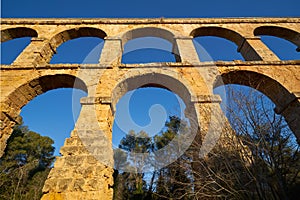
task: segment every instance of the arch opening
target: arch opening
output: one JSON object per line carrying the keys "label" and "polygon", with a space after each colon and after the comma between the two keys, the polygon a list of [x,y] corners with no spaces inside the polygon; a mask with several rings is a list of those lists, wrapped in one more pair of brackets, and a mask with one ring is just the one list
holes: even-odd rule
{"label": "arch opening", "polygon": [[70,134],[74,128],[76,122],[78,118],[81,109],[80,98],[87,96],[86,92],[80,89],[66,88],[56,88],[48,91],[36,97],[26,104],[21,110],[20,116],[22,117],[24,125],[43,136],[47,136],[53,139],[55,149],[54,156],[59,156],[59,150],[63,145],[66,138],[70,137]]}
{"label": "arch opening", "polygon": [[300,60],[300,49],[297,48],[297,46],[285,39],[283,39],[279,37],[263,35],[259,36],[261,37],[262,42],[266,44],[280,59],[281,60]]}
{"label": "arch opening", "polygon": [[55,63],[74,63],[91,64],[95,64],[99,63],[99,61],[102,50],[104,44],[104,40],[100,38],[94,37],[82,37],[80,38],[72,39],[68,41],[61,44],[57,49],[57,53],[53,55],[52,59],[51,59],[50,63],[54,64]]}
{"label": "arch opening", "polygon": [[[219,94],[223,101],[221,105],[222,109],[235,133],[240,144],[239,150],[243,149],[248,152],[249,162],[246,169],[251,171],[251,176],[256,177],[255,182],[260,183],[254,188],[247,186],[247,191],[255,196],[259,192],[259,197],[267,197],[274,196],[278,198],[286,197],[295,199],[297,192],[295,185],[299,185],[299,180],[293,179],[299,173],[295,169],[299,168],[299,157],[294,155],[299,155],[299,144],[295,135],[288,125],[283,115],[277,114],[274,111],[275,104],[264,94],[252,87],[230,83],[215,88],[214,93]],[[239,171],[239,173],[249,173],[245,171]],[[248,156],[244,154],[246,160]],[[258,185],[263,183],[263,187]],[[287,184],[281,185],[282,182]],[[220,92],[225,90],[225,93]]]}
{"label": "arch opening", "polygon": [[[117,187],[124,183],[120,180],[128,175],[136,177],[134,183],[143,185],[142,190],[147,191],[152,186],[150,185],[159,183],[159,178],[155,174],[167,170],[167,166],[172,163],[179,159],[188,159],[181,155],[186,151],[184,145],[182,145],[184,152],[180,152],[177,145],[179,140],[183,143],[188,140],[183,139],[191,127],[189,119],[184,114],[186,107],[181,98],[175,93],[169,90],[164,86],[150,83],[129,91],[123,96],[119,100],[117,104],[113,126],[113,134],[114,164],[115,174],[114,179]],[[131,196],[139,196],[135,194],[138,188],[125,185],[124,190],[124,194],[118,194],[114,192],[114,196],[125,196],[128,191]],[[190,175],[188,182],[192,179]],[[157,193],[156,192],[151,190],[151,193]],[[167,162],[174,159],[173,162]]]}
{"label": "arch opening", "polygon": [[[195,44],[196,49],[200,60],[203,61],[216,61],[220,60],[223,61],[244,60],[244,59],[240,53],[236,51],[237,47],[236,47],[235,43],[223,38],[212,36],[200,36],[202,37],[198,37],[194,38],[194,43],[197,41],[198,45]],[[198,47],[199,44],[209,55],[210,56],[206,56],[203,52],[202,54],[201,48]]]}
{"label": "arch opening", "polygon": [[278,37],[289,41],[299,47],[300,45],[300,33],[297,32],[293,30],[287,28],[274,26],[262,26],[260,27],[259,27],[254,30],[254,34],[255,36],[266,35]]}
{"label": "arch opening", "polygon": [[115,108],[116,104],[119,100],[121,97],[125,95],[125,93],[138,88],[155,86],[166,89],[175,93],[183,100],[186,105],[189,105],[193,96],[191,88],[187,88],[187,83],[182,83],[185,81],[183,80],[180,81],[170,76],[164,74],[156,73],[144,73],[146,74],[130,77],[121,81],[114,89],[112,93],[112,102],[113,108]]}
{"label": "arch opening", "polygon": [[282,60],[300,60],[300,33],[297,32],[293,30],[287,28],[274,26],[262,26],[257,28],[253,31],[255,36],[260,36],[262,41],[263,42]]}
{"label": "arch opening", "polygon": [[[73,41],[71,43],[67,44],[67,46],[74,43],[79,42],[79,44],[81,40],[74,40],[73,39],[81,38],[85,38],[85,37],[89,38],[93,37],[94,38],[99,38],[103,43],[103,39],[106,37],[106,33],[100,29],[87,27],[79,27],[81,28],[76,28],[63,31],[54,36],[50,41],[50,45],[54,52],[56,52],[57,48],[62,44],[70,40],[73,40]],[[90,54],[94,59],[91,60],[87,59],[89,62],[95,62],[94,60],[100,53],[101,50],[103,45],[102,43],[98,41],[96,42],[95,43],[96,39],[95,39],[89,41],[89,43],[94,40],[95,40],[94,43],[95,46],[91,45],[90,49],[91,48],[96,46],[99,48],[97,53],[97,48],[95,50],[96,52],[91,51],[93,52],[88,51],[85,53],[93,53],[95,54]],[[54,54],[50,55],[49,56],[48,60],[50,61],[53,55]],[[70,58],[75,60],[74,56],[70,56]],[[95,44],[96,43],[97,44],[97,42],[102,45],[96,45]],[[84,61],[85,57],[84,57],[80,59],[82,60],[83,59]],[[80,51],[80,47],[78,47],[79,49]],[[86,44],[86,45],[90,46],[87,44]]]}
{"label": "arch opening", "polygon": [[[167,89],[158,85],[154,85],[149,85],[145,86],[132,90],[128,91],[125,95],[120,98],[116,106],[115,116],[113,130],[113,145],[116,149],[120,143],[120,136],[123,137],[131,131],[138,133],[144,131],[149,137],[153,137],[157,134],[164,130],[164,126],[171,116],[176,116],[183,120],[187,120],[184,115],[184,112],[186,107],[182,99],[178,95]],[[128,108],[128,111],[123,110]]]}
{"label": "arch opening", "polygon": [[177,56],[172,53],[172,43],[164,39],[159,38],[155,37],[142,37],[134,39],[133,39],[127,42],[124,46],[124,50],[122,56],[122,63],[127,64],[142,63],[163,62],[176,62],[176,57]]}
{"label": "arch opening", "polygon": [[38,33],[33,29],[24,27],[17,27],[19,28],[14,28],[6,29],[1,31],[1,59],[0,64],[6,64],[8,65],[13,63],[14,61],[26,47],[30,44],[31,40],[31,38],[36,37],[38,37]]}
{"label": "arch opening", "polygon": [[[122,63],[138,63],[161,62],[173,62],[180,61],[179,55],[172,55],[172,52],[175,47],[174,40],[174,34],[167,30],[159,28],[151,27],[146,27],[144,28],[140,28],[132,30],[127,32],[121,36],[122,44],[123,48]],[[135,57],[140,57],[140,59],[136,59]]]}
{"label": "arch opening", "polygon": [[[129,174],[134,174],[138,173],[149,177],[158,172],[158,170],[176,161],[179,157],[183,155],[191,145],[198,130],[198,120],[194,105],[191,102],[193,91],[188,87],[189,85],[183,80],[175,78],[169,74],[168,75],[159,73],[150,72],[145,74],[128,76],[117,84],[112,91],[111,103],[114,115],[112,119],[113,129],[113,136],[112,138],[114,150],[114,167],[116,176],[114,176],[115,180]],[[168,127],[172,123],[180,123],[180,127],[174,136],[172,133],[170,138],[164,139],[167,135]],[[126,145],[127,141],[131,139],[136,142],[137,148],[132,149]],[[165,141],[159,147],[158,141]],[[145,141],[147,148],[141,146]],[[151,181],[146,178],[145,183]],[[175,105],[171,102],[175,99]],[[135,160],[141,158],[143,160]]]}
{"label": "arch opening", "polygon": [[122,44],[124,45],[130,40],[142,37],[156,37],[167,40],[168,41],[172,43],[173,43],[174,34],[171,32],[167,30],[159,28],[153,27],[146,27],[144,28],[140,28],[132,30],[129,31],[122,35],[121,40],[122,38]]}
{"label": "arch opening", "polygon": [[30,43],[31,41],[31,37],[19,37],[21,38],[12,39],[8,41],[4,42],[1,42],[1,64],[5,64],[9,65],[13,63],[15,60]]}
{"label": "arch opening", "polygon": [[[206,36],[210,36],[209,40],[212,37],[222,38],[232,42],[236,44],[237,50],[241,54],[237,53],[233,53],[234,57],[225,57],[226,60],[230,59],[247,60],[261,60],[261,59],[257,54],[254,49],[250,46],[244,37],[238,33],[232,30],[226,28],[216,27],[203,27],[195,29],[189,34],[193,37],[194,37],[194,41],[203,40],[201,39],[197,39],[198,37],[200,38]],[[202,57],[210,59],[210,56],[208,55],[203,54],[203,49],[202,51],[203,56],[198,54],[201,60],[201,58]],[[230,50],[232,54],[233,52],[233,47],[231,43],[229,43],[227,44]],[[247,46],[249,47],[246,52],[245,50],[239,49],[243,46]],[[226,47],[224,46],[224,39],[223,41],[219,39],[218,40],[223,43],[222,47]],[[222,56],[221,59],[224,59],[224,56]],[[211,57],[214,59],[215,55]],[[213,44],[209,43],[211,44],[209,45],[215,45]],[[224,50],[228,50],[227,48]]]}
{"label": "arch opening", "polygon": [[6,123],[4,124],[5,128],[5,133],[1,133],[9,137],[9,135],[11,132],[11,124],[15,124],[19,122],[19,116],[21,109],[37,96],[47,92],[54,89],[63,88],[74,88],[79,89],[86,93],[88,92],[87,87],[84,82],[80,79],[74,76],[65,74],[58,74],[56,75],[50,75],[42,76],[38,78],[31,80],[24,84],[19,87],[10,94],[8,96],[6,100],[3,105],[2,110],[1,120]]}
{"label": "arch opening", "polygon": [[[215,81],[214,88],[216,88],[222,85],[234,84],[247,86],[256,90],[262,93],[272,101],[275,105],[274,112],[279,113],[277,114],[282,114],[290,128],[293,132],[299,144],[299,130],[296,125],[298,120],[297,115],[296,118],[292,114],[292,112],[296,112],[300,109],[300,104],[297,100],[296,96],[291,93],[278,82],[264,75],[254,72],[248,71],[244,71],[234,71],[223,74]],[[290,105],[292,109],[287,109]]]}
{"label": "arch opening", "polygon": [[[191,144],[198,129],[198,124],[197,115],[194,106],[191,102],[192,92],[181,81],[167,75],[158,73],[149,73],[142,75],[134,76],[121,81],[114,89],[112,93],[112,105],[115,115],[113,124],[115,128],[116,132],[124,132],[122,133],[123,138],[113,139],[116,147],[120,141],[126,137],[132,134],[137,138],[148,138],[151,142],[157,136],[166,130],[165,126],[169,121],[173,117],[177,119],[183,123],[185,131],[181,134],[175,137],[175,139],[170,141],[173,146],[180,137],[183,142],[179,152],[176,153],[168,159],[168,163],[174,161],[184,153]],[[153,162],[154,157],[165,153],[174,154],[166,145],[155,152],[146,155],[146,161],[145,168],[139,169],[147,173],[159,168],[162,168],[167,161]],[[131,171],[140,167],[132,163],[132,167],[128,169],[120,166],[120,170],[127,170]],[[134,159],[134,155],[129,155],[130,159]],[[118,148],[115,151],[119,153]],[[154,137],[149,137],[150,135]]]}

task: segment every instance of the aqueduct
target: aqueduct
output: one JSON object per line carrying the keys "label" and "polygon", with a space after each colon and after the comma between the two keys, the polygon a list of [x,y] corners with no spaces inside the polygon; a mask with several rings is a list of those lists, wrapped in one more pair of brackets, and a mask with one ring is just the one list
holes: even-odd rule
{"label": "aqueduct", "polygon": [[[1,65],[1,118],[0,155],[2,155],[6,146],[6,142],[12,132],[12,128],[18,121],[21,108],[38,95],[57,88],[78,88],[88,92],[88,96],[81,99],[82,109],[75,127],[70,136],[60,150],[62,156],[57,158],[43,189],[44,195],[42,199],[112,199],[113,169],[104,163],[113,163],[112,148],[109,142],[112,136],[112,126],[116,104],[122,95],[131,90],[148,85],[161,86],[177,93],[184,101],[187,106],[187,113],[195,113],[196,119],[201,134],[205,135],[208,129],[210,117],[206,117],[211,109],[219,110],[220,97],[213,94],[213,88],[222,84],[238,84],[250,86],[260,91],[269,97],[276,105],[275,111],[284,116],[299,143],[300,139],[300,60],[281,61],[260,39],[260,35],[268,35],[280,37],[294,43],[300,50],[300,18],[257,18],[213,19],[160,19],[1,19],[1,42],[27,36],[32,38],[30,43],[11,65]],[[136,64],[122,64],[121,58],[124,45],[129,40],[148,36],[157,37],[170,41],[173,45],[173,49],[177,62]],[[52,57],[58,46],[69,40],[87,36],[99,37],[105,41],[101,56],[98,64],[49,64]],[[193,38],[201,36],[215,36],[224,38],[234,42],[246,61],[233,61],[201,62],[194,47]],[[98,136],[92,133],[98,130],[105,134]],[[90,142],[92,148],[87,148],[84,142]]]}

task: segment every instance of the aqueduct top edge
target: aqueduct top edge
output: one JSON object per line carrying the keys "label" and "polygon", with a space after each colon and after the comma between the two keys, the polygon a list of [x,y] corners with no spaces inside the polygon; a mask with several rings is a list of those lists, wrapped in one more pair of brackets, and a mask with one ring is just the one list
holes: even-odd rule
{"label": "aqueduct top edge", "polygon": [[42,24],[93,24],[97,23],[104,24],[197,24],[201,23],[202,24],[237,23],[300,23],[300,17],[291,17],[287,18],[283,17],[270,18],[250,17],[248,18],[1,18],[1,24],[37,24],[35,25]]}

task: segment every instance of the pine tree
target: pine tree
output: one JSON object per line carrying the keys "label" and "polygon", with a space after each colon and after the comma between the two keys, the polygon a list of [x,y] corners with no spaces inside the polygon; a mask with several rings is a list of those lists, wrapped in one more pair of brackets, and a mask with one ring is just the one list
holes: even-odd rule
{"label": "pine tree", "polygon": [[27,127],[18,124],[14,129],[12,134],[7,142],[7,146],[3,155],[0,160],[0,199],[5,199],[9,200],[14,199],[20,199],[29,200],[40,199],[42,194],[42,188],[47,177],[54,159],[53,154],[54,153],[53,140],[48,137],[42,136],[35,132],[29,131]]}

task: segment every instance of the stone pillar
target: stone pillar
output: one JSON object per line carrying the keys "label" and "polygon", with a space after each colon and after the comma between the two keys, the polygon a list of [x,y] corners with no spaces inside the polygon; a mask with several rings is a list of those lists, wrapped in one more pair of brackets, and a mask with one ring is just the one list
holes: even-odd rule
{"label": "stone pillar", "polygon": [[199,150],[197,150],[197,155],[202,157],[206,155],[213,147],[213,146],[217,144],[221,136],[222,131],[224,127],[228,128],[228,122],[222,111],[220,107],[221,99],[219,95],[215,95],[200,95],[192,99],[197,115],[197,121],[195,122],[198,127],[198,131],[195,143],[199,146],[195,148]]}
{"label": "stone pillar", "polygon": [[180,57],[176,60],[185,63],[195,64],[199,64],[200,61],[196,50],[193,41],[193,37],[174,37],[175,43],[173,51],[176,57],[178,57]]}
{"label": "stone pillar", "polygon": [[[223,150],[227,150],[229,154],[232,149],[235,153],[237,148],[240,149],[239,154],[245,161],[249,161],[250,151],[247,151],[245,147],[242,147],[240,143],[236,140],[235,133],[220,107],[220,97],[217,95],[201,95],[199,99],[199,97],[194,101],[194,105],[197,112],[199,125],[198,132],[192,145],[188,152],[192,157],[192,161],[191,165],[193,174],[194,186],[195,191],[199,192],[199,197],[197,193],[196,196],[201,199],[201,191],[206,190],[205,185],[209,182],[203,182],[203,179],[207,181],[210,176],[212,177],[214,181],[218,181],[214,178],[216,177],[214,173],[209,172],[209,169],[217,170],[214,165],[210,166],[206,164],[210,164],[210,159],[219,159],[220,161],[219,165],[223,165],[223,159],[222,155],[224,154]],[[219,171],[215,171],[216,175]],[[215,184],[212,181],[211,184]]]}
{"label": "stone pillar", "polygon": [[120,38],[112,37],[106,37],[105,40],[104,47],[103,47],[100,59],[100,64],[107,65],[113,64],[120,63],[122,56],[122,42]]}
{"label": "stone pillar", "polygon": [[254,37],[249,37],[245,38],[242,42],[238,47],[238,52],[240,52],[246,60],[250,61],[254,60],[273,61],[277,61],[281,60],[261,41],[260,37],[256,36]]}
{"label": "stone pillar", "polygon": [[[15,124],[19,124],[21,120],[21,119],[19,116],[16,120],[16,118],[12,118],[8,113],[2,110],[1,110],[0,115],[0,158],[3,156],[4,152],[5,149],[7,145],[7,141],[13,131],[13,128]],[[2,107],[0,108],[2,109]],[[17,114],[19,114],[18,112]]]}
{"label": "stone pillar", "polygon": [[[113,154],[111,142],[111,137],[107,137],[111,134],[111,127],[107,126],[111,123],[104,123],[105,120],[107,122],[111,114],[109,105],[100,99],[92,97],[82,98],[81,104],[83,104],[82,109],[74,130],[71,135],[71,137],[66,139],[63,147],[60,149],[61,157],[57,157],[53,168],[48,176],[43,189],[44,194],[42,200],[62,199],[71,200],[75,199],[94,200],[113,199]],[[95,107],[95,103],[99,103],[101,108],[99,111],[101,120],[98,123]]]}
{"label": "stone pillar", "polygon": [[[192,165],[192,169],[194,176],[195,182],[202,182],[201,174],[196,173],[201,171],[203,160],[205,160],[208,154],[219,142],[220,137],[222,130],[222,120],[220,120],[220,125],[218,120],[223,118],[222,117],[219,104],[220,100],[218,102],[214,95],[202,95],[192,99],[192,103],[197,114],[197,121],[191,122],[191,127],[195,128],[197,125],[197,134],[191,146],[188,151],[188,154],[192,156],[193,160]],[[194,189],[200,191],[200,189],[196,184]]]}
{"label": "stone pillar", "polygon": [[22,52],[16,59],[13,63],[13,65],[22,67],[31,66],[35,66],[43,64],[47,64],[50,60],[54,52],[56,51],[51,48],[49,41],[43,38],[32,38],[30,43]]}
{"label": "stone pillar", "polygon": [[[21,109],[24,105],[28,104],[26,103],[32,99],[32,97],[31,96],[22,91],[18,94],[14,93],[10,95],[8,99],[2,98],[5,100],[4,101],[0,103],[0,158],[1,158],[7,145],[7,140],[10,136],[13,131],[13,127],[17,124],[21,123],[22,119],[20,116]],[[28,92],[31,89],[27,89]],[[14,84],[12,83],[7,83],[10,84]]]}

